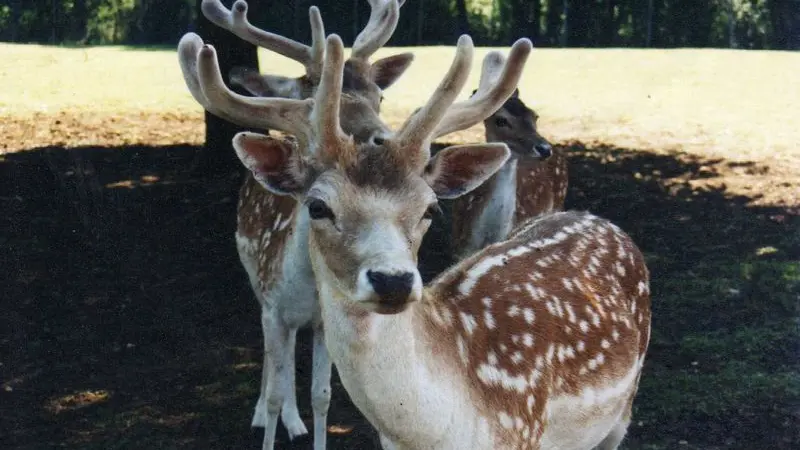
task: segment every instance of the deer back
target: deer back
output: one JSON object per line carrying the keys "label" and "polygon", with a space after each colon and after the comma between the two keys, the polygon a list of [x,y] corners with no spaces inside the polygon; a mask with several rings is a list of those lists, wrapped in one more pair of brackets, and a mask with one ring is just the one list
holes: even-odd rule
{"label": "deer back", "polygon": [[531,219],[519,226],[506,241],[487,247],[441,276],[430,288],[432,333],[439,345],[448,347],[437,352],[452,356],[452,365],[468,387],[474,402],[512,448],[535,448],[548,425],[548,417],[557,412],[578,421],[567,424],[574,431],[602,416],[610,406],[630,404],[634,396],[650,333],[649,275],[642,254],[628,236],[612,223],[586,213],[564,212]]}

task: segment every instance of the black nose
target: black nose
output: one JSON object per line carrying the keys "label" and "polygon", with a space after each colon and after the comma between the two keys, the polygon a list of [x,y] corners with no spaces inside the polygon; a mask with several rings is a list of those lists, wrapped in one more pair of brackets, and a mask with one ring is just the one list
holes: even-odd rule
{"label": "black nose", "polygon": [[552,148],[551,144],[547,143],[540,143],[535,145],[534,149],[539,155],[541,159],[545,159],[549,158],[552,154]]}
{"label": "black nose", "polygon": [[382,272],[368,271],[366,276],[372,285],[375,292],[380,297],[382,302],[396,305],[400,305],[408,302],[408,298],[412,290],[414,279],[414,274],[409,272],[397,274],[387,274]]}

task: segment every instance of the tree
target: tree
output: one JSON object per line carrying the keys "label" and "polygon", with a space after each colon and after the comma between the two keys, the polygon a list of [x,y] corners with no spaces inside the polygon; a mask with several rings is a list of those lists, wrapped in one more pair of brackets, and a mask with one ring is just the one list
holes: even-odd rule
{"label": "tree", "polygon": [[[242,167],[232,147],[232,139],[235,134],[245,129],[205,111],[205,145],[196,158],[194,164],[194,171],[209,176],[227,176],[232,173],[241,172]],[[197,27],[198,33],[205,42],[213,45],[217,51],[221,73],[225,78],[234,66],[242,66],[258,69],[257,48],[207,20],[200,10],[201,0],[197,0],[196,4],[197,12]],[[260,2],[250,2],[249,16],[254,18],[254,7]],[[233,2],[229,1],[226,6],[230,7]],[[262,132],[266,130],[257,130]]]}

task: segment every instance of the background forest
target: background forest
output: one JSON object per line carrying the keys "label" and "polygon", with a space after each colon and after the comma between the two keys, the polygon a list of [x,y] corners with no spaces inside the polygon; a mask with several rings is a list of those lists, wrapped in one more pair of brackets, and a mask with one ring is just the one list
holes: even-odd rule
{"label": "background forest", "polygon": [[[800,49],[800,0],[418,0],[406,4],[391,45],[396,46],[452,44],[459,33],[470,33],[479,45],[507,45],[520,36],[530,37],[539,47],[716,47],[758,49]],[[84,44],[175,45],[180,36],[195,23],[199,0],[7,0],[0,8],[0,41],[60,44]],[[368,3],[358,0],[264,0],[254,21],[263,28],[302,39],[308,34],[307,9],[312,3],[320,7],[329,29],[350,42],[368,17]]]}

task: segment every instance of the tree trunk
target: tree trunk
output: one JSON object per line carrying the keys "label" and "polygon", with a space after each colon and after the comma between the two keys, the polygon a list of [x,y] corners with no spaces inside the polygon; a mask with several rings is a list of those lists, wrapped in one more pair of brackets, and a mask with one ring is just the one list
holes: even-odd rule
{"label": "tree trunk", "polygon": [[540,35],[541,17],[541,0],[533,0],[529,1],[531,9],[529,15],[528,36],[535,44],[538,40]]}
{"label": "tree trunk", "polygon": [[86,30],[88,19],[88,9],[86,4],[86,0],[75,0],[72,12],[71,28],[70,33],[70,38],[75,41],[82,41],[86,35]]}
{"label": "tree trunk", "polygon": [[645,46],[650,48],[652,41],[652,30],[654,10],[653,0],[648,0],[647,16],[646,20],[647,26],[646,31],[646,41]]}
{"label": "tree trunk", "polygon": [[568,43],[568,38],[570,31],[570,25],[569,21],[570,7],[568,0],[563,0],[563,20],[561,32],[559,38],[559,43],[561,47],[566,47]]}
{"label": "tree trunk", "polygon": [[618,31],[616,18],[615,17],[615,9],[617,1],[615,0],[606,0],[605,29],[605,40],[604,44],[609,47],[614,45],[615,41],[615,37]]}
{"label": "tree trunk", "polygon": [[[193,168],[195,172],[211,177],[220,177],[229,176],[233,173],[241,172],[243,167],[232,147],[232,139],[235,134],[246,129],[215,116],[209,112],[205,112],[205,123],[206,127],[204,147],[195,159]],[[231,33],[218,27],[207,20],[200,10],[201,0],[197,0],[196,7],[198,12],[196,29],[201,38],[207,43],[213,44],[216,50],[223,79],[227,79],[229,71],[235,66],[244,66],[258,70],[257,47],[240,39]],[[251,21],[257,23],[255,12],[257,12],[260,2],[250,2],[248,12]],[[233,1],[227,1],[226,7],[230,8]],[[265,134],[265,130],[254,130]]]}
{"label": "tree trunk", "polygon": [[12,0],[10,7],[11,8],[10,15],[10,42],[16,42],[20,39],[19,32],[19,25],[21,14],[21,0]]}
{"label": "tree trunk", "polygon": [[423,28],[425,13],[424,15],[425,5],[425,0],[419,0],[418,3],[417,31],[417,40],[416,45],[421,45],[423,40]]}
{"label": "tree trunk", "polygon": [[546,29],[546,34],[549,45],[557,45],[559,42],[559,38],[561,30],[561,7],[562,3],[555,0],[551,0],[547,2]]}
{"label": "tree trunk", "polygon": [[733,2],[733,0],[727,0],[726,5],[728,25],[728,43],[730,48],[737,48],[736,36],[735,32],[736,28],[736,20]]}
{"label": "tree trunk", "polygon": [[466,34],[470,34],[470,30],[468,18],[468,14],[466,6],[466,0],[456,0],[458,27],[458,35]]}

